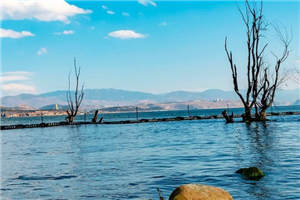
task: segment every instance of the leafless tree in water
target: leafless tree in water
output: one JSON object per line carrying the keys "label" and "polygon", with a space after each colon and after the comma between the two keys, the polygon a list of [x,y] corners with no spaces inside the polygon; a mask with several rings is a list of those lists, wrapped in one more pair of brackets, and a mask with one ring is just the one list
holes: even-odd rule
{"label": "leafless tree in water", "polygon": [[[239,97],[243,104],[244,108],[243,120],[248,122],[251,121],[262,121],[266,120],[266,111],[272,104],[274,100],[276,91],[278,87],[284,80],[280,75],[280,68],[289,55],[290,51],[289,52],[290,39],[287,34],[280,32],[278,28],[274,28],[279,35],[280,41],[283,45],[283,49],[281,57],[274,54],[275,58],[275,64],[273,72],[264,60],[264,53],[269,43],[267,42],[263,42],[262,39],[264,37],[263,33],[268,30],[269,24],[266,23],[263,14],[263,5],[262,0],[259,5],[255,2],[250,4],[247,0],[245,2],[245,11],[239,10],[244,24],[246,28],[247,44],[247,84],[246,95],[242,95],[239,88],[237,67],[233,59],[232,51],[229,51],[227,45],[227,36],[225,39],[225,49],[232,73],[232,75],[234,90]],[[255,107],[255,115],[253,118],[250,111]]]}
{"label": "leafless tree in water", "polygon": [[83,99],[84,95],[84,84],[82,84],[80,92],[79,89],[79,81],[80,77],[81,69],[80,67],[77,67],[77,63],[75,57],[74,59],[74,63],[75,81],[75,88],[74,95],[71,89],[71,73],[69,73],[68,80],[68,90],[66,94],[67,102],[68,103],[67,118],[66,118],[69,123],[71,123],[73,122],[76,115],[77,115],[78,111]]}

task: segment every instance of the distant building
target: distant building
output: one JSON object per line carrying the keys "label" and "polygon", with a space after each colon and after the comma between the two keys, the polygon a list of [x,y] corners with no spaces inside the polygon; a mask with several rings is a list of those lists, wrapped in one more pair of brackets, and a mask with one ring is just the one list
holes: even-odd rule
{"label": "distant building", "polygon": [[218,102],[223,101],[223,99],[218,98],[214,100],[212,101],[214,102]]}

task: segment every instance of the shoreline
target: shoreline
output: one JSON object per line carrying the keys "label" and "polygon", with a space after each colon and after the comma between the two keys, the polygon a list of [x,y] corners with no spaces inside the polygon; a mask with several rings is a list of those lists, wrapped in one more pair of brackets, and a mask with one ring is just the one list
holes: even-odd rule
{"label": "shoreline", "polygon": [[[27,118],[34,117],[42,117],[40,116],[46,117],[63,116],[67,116],[66,111],[62,110],[17,110],[13,111],[1,111],[1,114],[10,113],[19,114],[19,116],[13,115],[15,116],[11,116],[1,117],[5,119],[18,118],[24,118],[29,117]],[[167,112],[174,111],[172,112],[183,111],[188,111],[185,109],[181,109],[161,110],[143,110],[142,108],[138,107],[139,108],[138,113],[142,113],[163,112]],[[223,110],[232,109],[236,109],[243,108],[242,106],[240,107],[228,107],[230,108],[224,107],[215,107],[209,108],[191,109],[190,112],[202,110],[216,110],[221,109],[219,110],[225,109]],[[135,110],[125,111],[102,111],[102,109],[97,109],[99,110],[99,114],[113,114],[132,113],[136,113],[136,111]],[[78,116],[86,114],[89,115],[93,115],[95,110],[91,111],[83,112],[85,111],[79,111]],[[276,107],[284,107],[287,105],[280,105]],[[32,114],[30,116],[29,112],[30,113]]]}
{"label": "shoreline", "polygon": [[[115,121],[93,122],[75,122],[71,123],[65,122],[52,122],[48,123],[30,124],[26,124],[6,125],[2,125],[0,126],[0,130],[11,130],[15,129],[34,128],[42,128],[60,126],[80,125],[101,124],[130,124],[143,123],[164,122],[178,121],[193,120],[217,119],[223,119],[225,118],[221,115],[212,115],[208,116],[197,116],[181,117],[181,116],[169,118],[155,118],[149,119],[127,120]],[[300,112],[270,112],[272,113],[267,113],[267,116],[279,116],[296,115],[300,115]],[[241,118],[241,115],[235,115],[232,117],[237,118]]]}
{"label": "shoreline", "polygon": [[[14,113],[8,116],[3,117],[1,118],[9,119],[14,118],[39,117],[43,116],[44,117],[65,116],[67,116],[66,111],[60,110],[29,110],[27,111],[5,111],[1,114],[5,114],[5,112],[9,113],[10,112],[14,112]],[[166,112],[175,111],[173,112],[182,111],[188,111],[184,109],[172,110],[146,110],[140,109],[139,108],[138,113],[143,113],[162,112]],[[103,111],[99,108],[99,114],[113,114],[132,113],[136,113],[136,111],[135,110],[129,111]],[[194,109],[197,110],[207,110],[226,109],[233,109],[244,108],[242,107],[237,107],[225,108],[221,107],[223,108],[208,108]],[[94,111],[85,112],[81,111],[76,115],[80,116],[81,115],[88,114],[93,115]],[[194,111],[192,110],[191,110],[189,111]]]}

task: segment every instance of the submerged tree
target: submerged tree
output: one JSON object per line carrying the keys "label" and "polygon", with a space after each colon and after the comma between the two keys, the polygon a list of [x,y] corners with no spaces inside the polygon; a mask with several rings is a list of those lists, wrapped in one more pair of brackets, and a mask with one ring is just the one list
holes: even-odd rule
{"label": "submerged tree", "polygon": [[[243,104],[244,108],[243,121],[255,121],[253,120],[261,121],[266,120],[266,111],[273,103],[276,91],[280,83],[282,83],[279,72],[282,64],[287,58],[289,54],[289,48],[290,40],[286,33],[284,36],[277,28],[276,30],[280,37],[280,40],[283,44],[283,54],[279,57],[274,54],[276,63],[272,73],[264,59],[264,53],[268,45],[267,41],[262,43],[263,33],[268,29],[268,25],[265,21],[263,15],[263,6],[262,2],[258,5],[254,2],[252,6],[247,0],[245,2],[245,10],[244,12],[239,9],[243,21],[246,28],[247,42],[247,86],[246,93],[244,96],[239,89],[237,66],[234,62],[232,52],[227,49],[227,38],[225,38],[225,50],[231,67],[234,89],[234,90],[239,97]],[[255,117],[252,118],[251,111],[255,107]]]}
{"label": "submerged tree", "polygon": [[71,73],[69,73],[68,80],[68,90],[66,94],[67,101],[68,105],[68,110],[66,111],[68,116],[66,118],[69,123],[71,123],[75,120],[74,119],[78,112],[80,106],[82,102],[84,95],[84,91],[83,93],[84,88],[84,84],[82,84],[80,92],[79,89],[79,85],[80,71],[80,67],[77,68],[77,65],[76,60],[74,57],[74,62],[75,80],[75,87],[74,96],[72,95],[73,93],[71,90]]}

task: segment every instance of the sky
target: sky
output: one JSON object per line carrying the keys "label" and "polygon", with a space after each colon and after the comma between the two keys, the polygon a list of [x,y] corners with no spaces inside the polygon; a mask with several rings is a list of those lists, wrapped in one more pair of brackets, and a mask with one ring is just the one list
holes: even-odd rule
{"label": "sky", "polygon": [[[232,50],[240,74],[244,72],[246,56],[246,36],[244,27],[237,6],[243,7],[243,3],[239,1],[156,1],[147,0],[125,1],[109,1],[19,0],[1,0],[0,8],[1,70],[0,84],[2,96],[24,93],[41,93],[58,90],[65,90],[68,86],[68,74],[72,71],[74,57],[81,68],[81,79],[86,88],[112,88],[155,93],[162,93],[179,90],[194,91],[202,91],[208,89],[232,90],[232,83],[230,67],[224,49],[224,38],[228,37],[228,47]],[[300,69],[300,42],[299,38],[300,30],[300,1],[265,1],[264,6],[264,14],[266,21],[273,25],[280,26],[292,36],[292,41],[290,46],[291,52],[289,57],[282,67],[285,71]],[[269,31],[264,35],[269,44],[266,55],[266,61],[272,66],[274,59],[270,52],[280,55],[281,49],[277,36],[270,25]],[[291,89],[299,87],[299,82],[290,81],[285,87]],[[245,78],[241,75],[240,82],[242,88],[246,86]]]}

